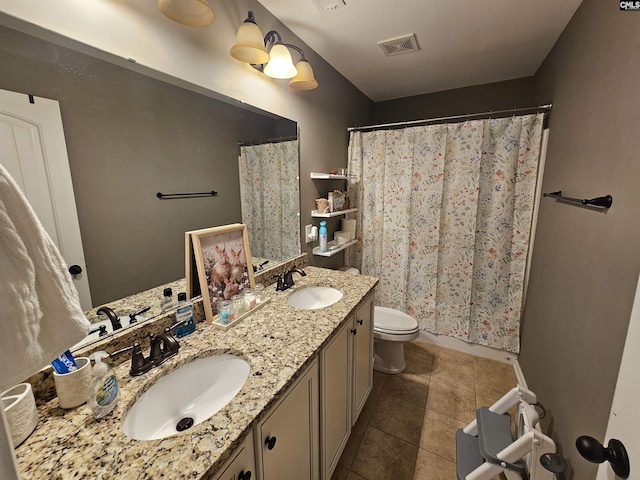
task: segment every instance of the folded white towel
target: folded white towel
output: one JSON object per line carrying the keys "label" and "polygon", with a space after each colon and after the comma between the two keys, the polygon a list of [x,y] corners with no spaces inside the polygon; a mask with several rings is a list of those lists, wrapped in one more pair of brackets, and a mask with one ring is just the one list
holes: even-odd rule
{"label": "folded white towel", "polygon": [[0,391],[22,382],[86,336],[90,329],[90,324],[82,312],[76,290],[61,254],[42,226],[21,190],[2,165],[0,165],[0,363]]}

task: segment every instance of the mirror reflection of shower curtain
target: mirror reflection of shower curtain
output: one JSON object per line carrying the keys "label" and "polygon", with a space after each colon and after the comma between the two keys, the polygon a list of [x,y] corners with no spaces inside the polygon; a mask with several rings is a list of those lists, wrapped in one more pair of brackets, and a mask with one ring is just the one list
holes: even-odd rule
{"label": "mirror reflection of shower curtain", "polygon": [[350,133],[348,197],[358,206],[356,235],[362,242],[348,250],[347,265],[360,268],[363,273],[381,278],[376,293],[377,304],[403,310],[416,318],[422,330],[515,353],[519,352],[520,319],[537,178],[543,120],[543,114],[498,119],[472,120],[458,123],[429,125],[400,129]]}
{"label": "mirror reflection of shower curtain", "polygon": [[[279,260],[287,259],[300,254],[299,200],[298,157],[298,140],[239,147],[242,153],[239,157],[242,213],[243,223],[247,224],[252,256],[264,259]],[[295,234],[295,242],[290,241]]]}

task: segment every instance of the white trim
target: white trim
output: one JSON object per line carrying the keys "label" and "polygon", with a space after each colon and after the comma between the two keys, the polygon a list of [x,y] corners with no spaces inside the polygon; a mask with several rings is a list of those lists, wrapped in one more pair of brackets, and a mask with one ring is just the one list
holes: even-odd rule
{"label": "white trim", "polygon": [[514,353],[508,352],[477,344],[471,344],[459,339],[443,335],[436,335],[429,332],[421,331],[418,341],[435,345],[473,355],[498,361],[505,363],[512,364],[517,361],[518,356]]}
{"label": "white trim", "polygon": [[540,154],[534,201],[534,207],[532,215],[530,234],[529,245],[526,264],[521,309],[521,317],[524,309],[528,287],[534,246],[538,217],[539,213],[540,201],[542,197],[542,187],[549,135],[550,130],[547,128],[543,130],[540,149]]}

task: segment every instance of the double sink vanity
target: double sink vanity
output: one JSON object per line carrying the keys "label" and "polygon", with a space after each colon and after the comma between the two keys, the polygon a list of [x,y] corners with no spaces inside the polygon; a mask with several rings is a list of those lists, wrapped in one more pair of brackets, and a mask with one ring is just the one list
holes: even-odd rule
{"label": "double sink vanity", "polygon": [[[226,331],[199,320],[195,333],[179,339],[180,347],[176,356],[139,377],[129,375],[130,361],[125,359],[113,365],[121,387],[117,407],[107,417],[96,421],[86,405],[70,410],[61,410],[56,397],[39,405],[39,424],[29,438],[15,450],[22,479],[65,479],[69,478],[134,479],[148,478],[249,480],[330,479],[355,422],[372,388],[373,338],[373,291],[378,281],[373,277],[305,266],[306,277],[297,278],[294,287],[278,293],[273,284],[264,289],[271,302]],[[149,330],[157,334],[172,318],[139,324],[120,335],[143,343]],[[110,353],[121,346],[116,338],[99,346]],[[76,352],[76,356],[94,351],[89,349]]]}

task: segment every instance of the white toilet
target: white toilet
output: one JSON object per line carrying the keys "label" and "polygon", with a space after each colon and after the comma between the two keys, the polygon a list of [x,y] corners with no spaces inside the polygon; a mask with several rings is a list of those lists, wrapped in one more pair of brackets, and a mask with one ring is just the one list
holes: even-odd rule
{"label": "white toilet", "polygon": [[404,356],[404,343],[418,338],[419,334],[419,329],[417,321],[412,317],[405,313],[388,307],[374,306],[374,370],[389,374],[395,374],[403,372],[406,367]]}
{"label": "white toilet", "polygon": [[[374,370],[389,374],[397,374],[403,372],[406,367],[404,356],[404,343],[419,338],[419,329],[417,321],[406,313],[388,307],[374,306]],[[338,270],[356,275],[360,273],[358,269],[349,267],[342,267]]]}

